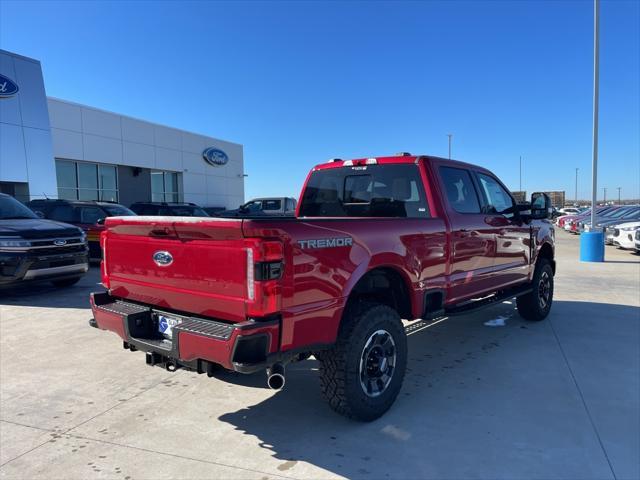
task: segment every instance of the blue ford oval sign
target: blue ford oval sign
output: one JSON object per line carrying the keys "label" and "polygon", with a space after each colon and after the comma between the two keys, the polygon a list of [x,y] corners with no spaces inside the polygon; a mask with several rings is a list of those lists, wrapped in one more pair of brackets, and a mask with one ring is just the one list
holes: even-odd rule
{"label": "blue ford oval sign", "polygon": [[173,258],[171,254],[167,251],[158,251],[153,254],[153,260],[158,266],[163,267],[167,267],[173,263]]}
{"label": "blue ford oval sign", "polygon": [[217,148],[213,147],[209,147],[203,151],[203,157],[206,162],[213,166],[222,166],[228,163],[229,159],[228,155],[223,151]]}
{"label": "blue ford oval sign", "polygon": [[5,98],[10,97],[14,95],[18,92],[19,88],[17,84],[10,79],[0,73],[0,98]]}

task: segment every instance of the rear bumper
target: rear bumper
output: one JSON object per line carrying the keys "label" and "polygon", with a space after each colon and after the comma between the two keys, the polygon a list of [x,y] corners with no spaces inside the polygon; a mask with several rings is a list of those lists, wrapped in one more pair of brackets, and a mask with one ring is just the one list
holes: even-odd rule
{"label": "rear bumper", "polygon": [[[213,363],[241,373],[251,373],[265,368],[279,360],[282,356],[279,352],[280,318],[274,318],[265,321],[251,320],[235,324],[218,320],[196,317],[157,310],[152,306],[128,302],[111,296],[107,292],[91,294],[91,306],[94,317],[90,322],[92,326],[118,334],[123,340],[125,348],[147,352],[147,363],[186,368],[203,373],[208,371]],[[172,340],[164,338],[158,331],[158,314],[164,314],[181,319],[181,323],[173,328]]]}

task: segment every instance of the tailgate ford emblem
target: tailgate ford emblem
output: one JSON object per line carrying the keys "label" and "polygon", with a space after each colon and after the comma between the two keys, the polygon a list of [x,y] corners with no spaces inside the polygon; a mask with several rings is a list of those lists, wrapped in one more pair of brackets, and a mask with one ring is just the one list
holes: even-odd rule
{"label": "tailgate ford emblem", "polygon": [[163,267],[167,267],[173,263],[173,258],[171,254],[167,251],[158,251],[153,254],[153,260],[158,266]]}

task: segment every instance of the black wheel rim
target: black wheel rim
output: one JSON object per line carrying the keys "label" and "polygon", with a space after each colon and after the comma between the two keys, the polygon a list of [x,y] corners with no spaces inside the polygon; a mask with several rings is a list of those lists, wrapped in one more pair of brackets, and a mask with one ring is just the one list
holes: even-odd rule
{"label": "black wheel rim", "polygon": [[543,310],[547,308],[550,303],[551,295],[551,278],[545,270],[541,275],[538,287],[538,297],[540,306]]}
{"label": "black wheel rim", "polygon": [[385,330],[376,330],[368,339],[364,346],[360,360],[359,373],[361,386],[365,394],[370,397],[376,397],[382,394],[388,387],[393,377],[396,363],[396,345],[390,333]]}

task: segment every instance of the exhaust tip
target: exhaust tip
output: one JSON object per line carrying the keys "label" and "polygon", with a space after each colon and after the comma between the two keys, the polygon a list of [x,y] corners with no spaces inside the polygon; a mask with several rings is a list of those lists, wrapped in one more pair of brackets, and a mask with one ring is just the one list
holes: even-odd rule
{"label": "exhaust tip", "polygon": [[284,365],[280,363],[276,363],[271,367],[267,371],[267,384],[270,389],[276,390],[280,390],[284,387],[285,383],[285,372]]}
{"label": "exhaust tip", "polygon": [[276,373],[271,375],[268,378],[267,383],[270,389],[276,390],[280,390],[284,387],[285,383],[285,377],[280,374]]}

